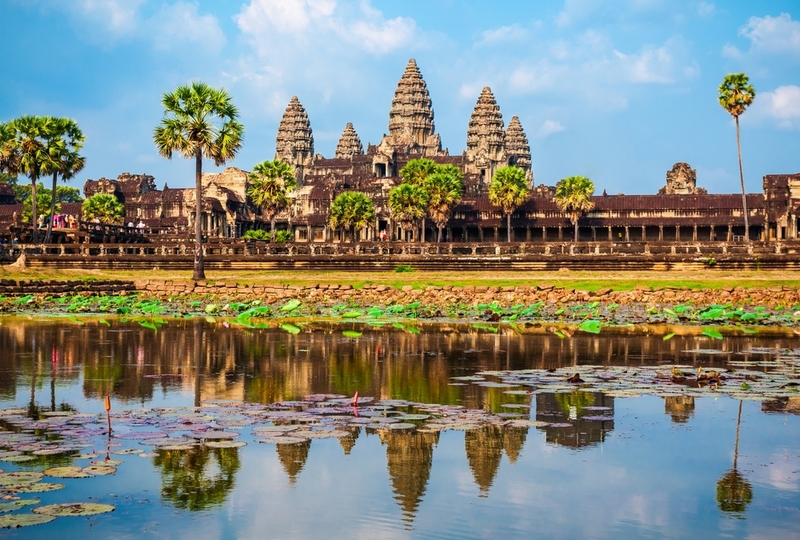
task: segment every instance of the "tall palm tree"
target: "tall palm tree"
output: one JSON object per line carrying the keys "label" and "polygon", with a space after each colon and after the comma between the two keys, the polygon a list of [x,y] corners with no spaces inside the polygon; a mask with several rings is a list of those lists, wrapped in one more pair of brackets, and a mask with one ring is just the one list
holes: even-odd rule
{"label": "tall palm tree", "polygon": [[719,88],[719,103],[735,119],[738,158],[742,195],[745,229],[744,239],[749,243],[749,221],[746,198],[746,192],[743,171],[740,138],[739,117],[754,100],[756,95],[754,88],[750,85],[748,76],[743,73],[727,74]]}
{"label": "tall palm tree", "polygon": [[78,153],[82,148],[85,137],[75,121],[67,118],[55,118],[53,124],[48,152],[53,162],[52,171],[53,181],[50,208],[50,218],[45,236],[44,243],[49,243],[51,238],[53,219],[56,210],[57,188],[58,175],[61,174],[62,180],[68,180],[83,169],[85,165],[85,158]]}
{"label": "tall palm tree", "polygon": [[249,177],[252,182],[247,192],[254,204],[260,208],[270,221],[270,231],[274,239],[276,215],[288,207],[289,201],[287,194],[297,187],[294,170],[289,164],[278,160],[273,161],[265,160],[255,166]]}
{"label": "tall palm tree", "polygon": [[16,131],[11,122],[7,123],[0,123],[0,173],[6,175],[10,178],[15,177],[18,173],[20,155],[19,148],[16,143]]}
{"label": "tall palm tree", "polygon": [[457,168],[450,166],[455,170],[437,168],[436,172],[427,177],[424,184],[428,197],[427,208],[432,220],[436,223],[438,231],[437,243],[442,241],[442,230],[449,219],[453,209],[461,200],[464,190],[464,186],[461,173]]}
{"label": "tall palm tree", "polygon": [[[423,186],[427,178],[436,171],[437,167],[434,161],[426,158],[411,159],[400,171],[400,175],[403,179],[403,183],[414,185]],[[421,216],[421,229],[420,242],[425,241],[426,213]]]}
{"label": "tall palm tree", "polygon": [[373,220],[375,215],[374,206],[371,199],[365,194],[361,192],[343,192],[334,200],[331,206],[329,221],[330,226],[334,229],[342,228],[345,229],[350,229],[353,241],[355,241],[355,231],[362,229]]}
{"label": "tall palm tree", "polygon": [[24,174],[31,179],[31,206],[32,242],[38,244],[38,225],[36,187],[38,179],[42,176],[52,173],[58,167],[50,153],[56,119],[48,116],[41,117],[26,115],[11,121],[11,128],[14,132],[14,140],[11,144],[15,147],[17,155],[15,169],[8,171],[14,174]]}
{"label": "tall palm tree", "polygon": [[388,205],[393,218],[403,230],[411,230],[418,221],[425,216],[427,210],[428,198],[427,191],[421,186],[404,183],[390,190],[389,194]]}
{"label": "tall palm tree", "polygon": [[593,209],[595,205],[592,200],[592,196],[594,191],[594,184],[590,179],[582,176],[572,176],[561,180],[557,183],[554,198],[559,209],[564,212],[570,214],[570,220],[574,228],[574,240],[578,242],[578,221],[581,215]]}
{"label": "tall palm tree", "polygon": [[515,166],[507,166],[497,170],[489,186],[489,198],[491,203],[496,206],[500,206],[507,219],[507,241],[511,243],[511,216],[514,210],[521,205],[527,200],[530,191],[524,170]]}
{"label": "tall palm tree", "polygon": [[235,157],[242,144],[244,127],[237,120],[238,112],[226,90],[213,88],[199,81],[195,81],[188,85],[179,86],[174,92],[164,94],[162,101],[165,111],[165,117],[153,133],[154,142],[160,155],[170,160],[175,151],[187,159],[195,158],[195,235],[196,239],[193,280],[205,279],[202,240],[202,157],[210,158],[218,166]]}

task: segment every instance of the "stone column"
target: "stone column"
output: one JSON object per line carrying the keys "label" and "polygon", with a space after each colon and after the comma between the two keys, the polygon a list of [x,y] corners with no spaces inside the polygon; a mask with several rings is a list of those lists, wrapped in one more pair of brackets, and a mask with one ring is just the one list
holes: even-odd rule
{"label": "stone column", "polygon": [[659,242],[663,241],[663,225],[659,225],[659,229],[658,240]]}
{"label": "stone column", "polygon": [[643,225],[641,228],[641,239],[644,243],[646,240],[646,227]]}
{"label": "stone column", "polygon": [[531,240],[531,229],[529,225],[527,225],[526,228],[526,242],[530,242]]}
{"label": "stone column", "polygon": [[698,240],[698,229],[697,225],[694,225],[693,228],[693,235],[692,239],[694,243],[695,242]]}
{"label": "stone column", "polygon": [[675,240],[679,242],[680,240],[680,225],[677,225],[676,228],[676,235]]}
{"label": "stone column", "polygon": [[630,240],[630,234],[629,227],[627,226],[624,227],[625,233],[624,237],[626,242],[629,242]]}
{"label": "stone column", "polygon": [[496,242],[498,241],[498,227],[494,227],[493,230],[493,241]]}
{"label": "stone column", "polygon": [[479,238],[479,242],[484,242],[484,231],[483,227],[478,226]]}
{"label": "stone column", "polygon": [[542,229],[542,241],[545,242],[547,241],[547,228],[543,226]]}
{"label": "stone column", "polygon": [[732,225],[730,224],[728,225],[727,234],[727,241],[730,242],[732,241],[732,235],[733,237],[732,229]]}
{"label": "stone column", "polygon": [[613,241],[613,236],[612,227],[610,226],[607,227],[608,231],[608,241],[611,242]]}
{"label": "stone column", "polygon": [[560,226],[558,228],[558,239],[559,241],[563,241],[563,228],[564,227]]}

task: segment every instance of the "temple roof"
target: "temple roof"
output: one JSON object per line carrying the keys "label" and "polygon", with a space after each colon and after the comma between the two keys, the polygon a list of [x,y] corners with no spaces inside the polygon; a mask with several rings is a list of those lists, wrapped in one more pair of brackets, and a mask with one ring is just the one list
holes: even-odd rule
{"label": "temple roof", "polygon": [[350,158],[354,155],[360,155],[364,153],[363,147],[360,139],[355,131],[352,123],[348,122],[338,142],[335,152],[335,158],[342,159]]}
{"label": "temple roof", "polygon": [[482,147],[496,151],[501,150],[504,145],[505,137],[504,125],[501,113],[494,96],[489,87],[484,87],[478,99],[470,119],[467,132],[467,152],[474,151]]}
{"label": "temple roof", "polygon": [[517,116],[512,116],[505,134],[506,154],[513,160],[513,164],[527,171],[531,169],[531,154],[528,140]]}
{"label": "temple roof", "polygon": [[293,96],[290,101],[279,124],[276,142],[276,158],[291,164],[295,164],[295,157],[299,152],[311,157],[314,153],[314,143],[313,136],[308,115],[296,96]]}

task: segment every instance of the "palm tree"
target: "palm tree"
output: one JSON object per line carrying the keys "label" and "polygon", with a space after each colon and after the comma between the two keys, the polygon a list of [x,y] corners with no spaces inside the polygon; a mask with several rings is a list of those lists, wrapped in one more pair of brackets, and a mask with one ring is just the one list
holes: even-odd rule
{"label": "palm tree", "polygon": [[[436,171],[437,166],[434,161],[426,158],[411,159],[400,171],[400,175],[403,179],[402,183],[420,186],[423,186],[427,178]],[[421,216],[421,230],[420,241],[425,241],[425,219],[426,213]]]}
{"label": "palm tree", "polygon": [[10,179],[15,177],[18,173],[20,155],[19,148],[16,143],[16,131],[11,122],[7,123],[0,123],[0,174]]}
{"label": "palm tree", "polygon": [[743,172],[740,138],[739,117],[754,100],[756,93],[746,74],[742,73],[727,74],[719,88],[719,103],[735,119],[738,157],[742,195],[745,229],[744,239],[749,243],[749,221],[746,198],[746,193]]}
{"label": "palm tree", "polygon": [[53,123],[49,148],[49,153],[53,163],[52,170],[53,180],[52,195],[50,205],[50,217],[44,243],[49,243],[51,238],[53,218],[56,211],[57,180],[60,173],[63,180],[68,180],[83,169],[85,165],[85,158],[77,153],[83,146],[85,138],[76,122],[70,119],[62,118],[56,118]]}
{"label": "palm tree", "polygon": [[114,224],[121,223],[125,213],[125,209],[123,204],[119,202],[115,196],[108,194],[98,193],[85,200],[82,205],[82,214],[84,220],[90,220],[96,218],[101,222]]}
{"label": "palm tree", "polygon": [[359,230],[363,228],[373,220],[375,215],[373,203],[367,195],[361,192],[343,192],[334,200],[331,206],[329,221],[330,226],[334,229],[341,228],[351,230],[351,236],[355,242],[355,230]]}
{"label": "palm tree", "polygon": [[288,207],[289,203],[287,193],[295,189],[297,184],[292,167],[286,163],[278,160],[272,161],[266,160],[254,166],[254,170],[250,173],[249,178],[253,183],[248,187],[247,192],[254,204],[259,207],[270,220],[270,231],[274,239],[276,215]]}
{"label": "palm tree", "polygon": [[554,198],[557,205],[560,210],[570,214],[570,220],[574,227],[574,240],[578,242],[578,221],[581,215],[593,209],[595,205],[591,198],[594,191],[594,183],[589,179],[582,176],[573,176],[560,180],[556,186]]}
{"label": "palm tree", "polygon": [[437,242],[442,242],[442,230],[449,219],[453,209],[461,200],[464,190],[464,186],[461,173],[456,167],[448,166],[452,169],[437,168],[435,172],[427,177],[424,184],[428,197],[428,212],[438,228]]}
{"label": "palm tree", "polygon": [[38,225],[36,188],[37,181],[41,176],[52,173],[56,169],[56,164],[50,154],[54,126],[57,120],[48,116],[41,117],[25,115],[12,121],[10,127],[13,132],[13,141],[8,141],[3,145],[7,148],[3,153],[8,153],[12,155],[13,168],[6,170],[12,174],[26,174],[31,180],[31,207],[32,243],[38,243]]}
{"label": "palm tree", "polygon": [[403,183],[389,191],[388,205],[393,218],[403,230],[410,230],[415,226],[416,222],[425,216],[428,202],[428,193],[422,186]]}
{"label": "palm tree", "polygon": [[237,120],[238,112],[226,90],[212,88],[204,83],[196,81],[188,85],[180,86],[173,92],[164,94],[162,101],[165,111],[165,117],[154,131],[153,138],[160,155],[171,160],[174,151],[188,159],[195,158],[195,233],[196,239],[193,280],[205,279],[202,240],[202,157],[210,158],[218,166],[233,158],[242,145],[244,127]]}
{"label": "palm tree", "polygon": [[526,201],[530,191],[524,170],[515,166],[506,166],[497,170],[489,186],[489,198],[491,203],[496,206],[500,206],[507,219],[507,241],[511,243],[511,216],[514,210]]}

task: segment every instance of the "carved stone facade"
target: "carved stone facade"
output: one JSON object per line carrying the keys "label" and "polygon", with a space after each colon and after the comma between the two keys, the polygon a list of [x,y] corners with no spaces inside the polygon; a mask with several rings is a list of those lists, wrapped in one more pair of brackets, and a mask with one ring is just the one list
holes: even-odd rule
{"label": "carved stone facade", "polygon": [[489,87],[484,87],[477,101],[469,122],[467,132],[467,148],[465,154],[464,172],[479,175],[481,186],[488,184],[498,168],[507,165],[504,124],[499,107]]}
{"label": "carved stone facade", "polygon": [[[544,184],[533,187],[531,168],[531,149],[519,118],[514,115],[505,129],[499,106],[489,87],[482,90],[468,125],[466,151],[450,156],[434,130],[434,114],[429,92],[416,63],[412,58],[398,84],[389,115],[389,132],[378,145],[367,144],[365,149],[351,124],[347,124],[332,159],[314,154],[313,137],[308,115],[296,97],[292,98],[278,127],[275,158],[289,163],[297,170],[300,187],[290,194],[291,207],[277,216],[277,227],[294,231],[296,241],[340,241],[341,235],[327,226],[331,203],[343,191],[361,191],[373,200],[376,213],[375,222],[357,234],[357,240],[376,240],[380,231],[387,231],[389,239],[401,239],[435,241],[436,231],[429,219],[423,232],[419,226],[406,236],[393,221],[388,206],[389,191],[401,182],[398,173],[412,158],[427,157],[439,164],[455,165],[464,173],[465,193],[445,229],[446,240],[469,242],[505,239],[506,219],[488,197],[488,185],[496,169],[512,163],[526,171],[532,186],[531,197],[511,215],[513,241],[568,241],[573,229],[568,216],[559,210],[553,199],[555,188]],[[633,242],[738,240],[744,234],[740,194],[710,195],[697,186],[696,172],[686,163],[677,163],[667,174],[667,185],[656,195],[606,195],[594,197],[595,209],[579,220],[579,241],[593,240]],[[194,200],[193,189],[156,189],[152,176],[123,174],[116,180],[87,180],[84,190],[87,196],[97,192],[114,194],[126,205],[126,216],[143,219],[153,229],[179,230],[192,225]],[[230,167],[221,173],[204,174],[204,230],[220,236],[239,236],[249,228],[266,228],[258,210],[247,200],[248,172]],[[800,175],[776,175],[764,177],[764,194],[747,194],[752,239],[775,240],[800,237]]]}
{"label": "carved stone facade", "polygon": [[339,140],[336,148],[334,157],[337,159],[349,159],[356,155],[363,155],[364,153],[362,143],[355,130],[352,123],[348,122]]}
{"label": "carved stone facade", "polygon": [[531,153],[527,137],[517,116],[512,116],[506,131],[505,137],[506,153],[509,165],[513,165],[525,170],[528,181],[533,184]]}
{"label": "carved stone facade", "polygon": [[306,169],[313,165],[314,157],[314,139],[308,116],[304,108],[295,95],[290,101],[279,124],[276,141],[276,147],[275,160],[281,160],[293,166],[297,175],[298,182],[302,184]]}
{"label": "carved stone facade", "polygon": [[679,162],[674,164],[671,170],[666,173],[666,186],[661,188],[658,193],[660,195],[683,195],[706,194],[705,188],[696,188],[696,170],[692,169],[688,163],[683,162]]}

